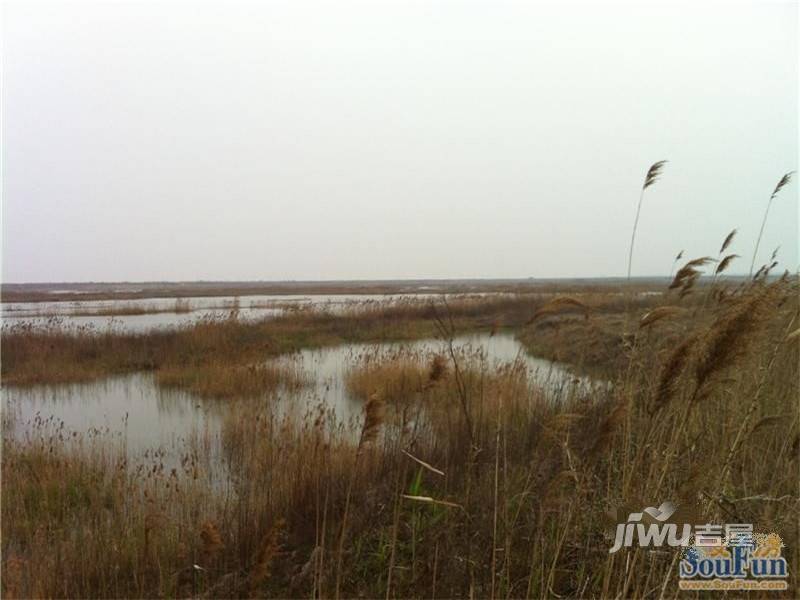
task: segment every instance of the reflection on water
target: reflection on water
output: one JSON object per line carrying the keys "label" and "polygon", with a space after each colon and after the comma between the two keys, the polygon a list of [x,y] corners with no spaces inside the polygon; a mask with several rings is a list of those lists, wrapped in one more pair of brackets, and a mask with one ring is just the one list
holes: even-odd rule
{"label": "reflection on water", "polygon": [[[218,309],[200,309],[184,313],[160,312],[131,315],[100,316],[92,315],[42,316],[31,316],[25,317],[16,315],[3,317],[3,328],[12,327],[16,324],[25,324],[37,329],[54,328],[69,330],[81,329],[85,332],[104,332],[108,330],[132,332],[145,332],[151,330],[186,326],[203,319],[220,319],[230,317],[232,310]],[[244,320],[255,320],[269,318],[282,314],[284,309],[256,308],[258,309],[241,309],[235,312],[235,317]]]}
{"label": "reflection on water", "polygon": [[269,295],[196,297],[108,300],[36,302],[22,302],[2,303],[2,313],[4,317],[17,316],[66,315],[107,310],[129,310],[146,309],[152,311],[174,311],[177,303],[182,309],[192,311],[214,309],[229,311],[235,308],[244,309],[267,308],[281,306],[316,304],[336,304],[353,301],[380,301],[412,297],[427,297],[427,294],[386,295],[370,294],[317,294],[313,295]]}
{"label": "reflection on water", "polygon": [[[322,401],[335,409],[338,419],[343,422],[349,422],[360,417],[363,403],[348,392],[345,383],[347,371],[368,353],[373,359],[379,359],[403,349],[411,353],[443,353],[446,347],[443,341],[426,339],[411,342],[375,344],[351,344],[319,349],[305,349],[286,359],[295,361],[298,367],[312,375],[313,385],[289,396],[281,395],[281,407],[285,410],[289,408],[303,412]],[[461,336],[454,340],[454,348],[472,356],[480,355],[486,369],[492,369],[504,363],[520,360],[527,370],[529,379],[555,397],[574,386],[583,391],[590,389],[594,382],[586,377],[574,375],[563,365],[529,355],[513,335],[507,333],[492,335],[483,333]]]}
{"label": "reflection on water", "polygon": [[204,403],[187,393],[157,387],[151,374],[135,374],[89,383],[22,388],[6,387],[2,392],[5,410],[9,412],[13,436],[33,435],[61,430],[67,435],[99,432],[110,436],[127,446],[130,457],[148,450],[179,448],[203,431],[215,436],[219,430],[220,407],[212,403]]}
{"label": "reflection on water", "polygon": [[[5,387],[2,391],[4,408],[13,426],[5,434],[13,436],[34,436],[44,431],[63,431],[66,435],[103,433],[124,444],[132,460],[158,450],[167,462],[175,463],[188,446],[199,441],[218,445],[224,415],[234,409],[235,402],[204,400],[186,392],[158,388],[151,374],[135,374],[91,383],[23,388]],[[339,423],[348,423],[360,418],[363,403],[348,393],[345,384],[345,374],[366,353],[376,357],[403,349],[413,352],[442,352],[443,341],[421,340],[412,343],[358,344],[302,351],[281,360],[294,361],[311,379],[311,385],[296,392],[283,391],[270,401],[277,414],[293,411],[299,416],[322,402],[332,409]],[[510,334],[478,334],[456,338],[455,348],[480,355],[487,369],[516,360],[523,361],[531,381],[555,396],[568,389],[587,389],[594,384],[589,379],[576,377],[560,365],[527,355],[517,340]]]}

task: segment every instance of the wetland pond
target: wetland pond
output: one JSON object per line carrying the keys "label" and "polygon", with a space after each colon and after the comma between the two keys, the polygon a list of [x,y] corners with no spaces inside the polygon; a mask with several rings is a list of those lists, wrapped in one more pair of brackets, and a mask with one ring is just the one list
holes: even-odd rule
{"label": "wetland pond", "polygon": [[111,329],[115,331],[143,332],[158,329],[188,326],[202,319],[218,319],[232,316],[244,320],[254,320],[270,318],[295,310],[312,309],[336,312],[350,308],[363,308],[380,303],[384,305],[402,302],[419,302],[441,297],[441,294],[392,294],[388,295],[348,294],[329,294],[325,295],[271,295],[208,297],[162,298],[127,300],[32,302],[2,303],[3,329],[23,325],[35,328],[53,328],[100,332]]}
{"label": "wetland pond", "polygon": [[[261,399],[235,400],[204,399],[187,392],[157,386],[152,373],[138,373],[78,384],[2,388],[5,435],[19,439],[53,436],[86,445],[109,442],[123,445],[129,462],[145,462],[155,457],[168,466],[177,463],[186,452],[202,444],[216,456],[219,452],[224,417],[241,402],[261,402],[278,416],[293,411],[300,418],[322,403],[334,416],[337,423],[352,425],[361,419],[363,402],[349,393],[345,381],[348,370],[361,363],[365,356],[378,357],[400,352],[441,353],[446,346],[439,340],[420,340],[405,343],[355,344],[303,350],[292,355],[273,360],[286,361],[303,373],[310,383],[297,390],[280,390]],[[519,360],[526,370],[529,381],[555,398],[574,389],[587,390],[596,384],[587,378],[577,377],[562,365],[528,355],[511,333],[491,334],[485,333],[458,337],[454,341],[454,348],[477,357],[487,369]]]}

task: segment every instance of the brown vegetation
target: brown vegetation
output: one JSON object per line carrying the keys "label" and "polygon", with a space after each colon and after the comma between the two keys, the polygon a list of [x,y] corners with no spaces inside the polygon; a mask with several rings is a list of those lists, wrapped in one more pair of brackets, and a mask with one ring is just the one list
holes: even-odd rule
{"label": "brown vegetation", "polygon": [[[577,324],[620,337],[607,351],[616,355],[623,346],[625,360],[598,361],[613,377],[614,387],[553,397],[533,385],[518,364],[492,369],[475,357],[459,354],[447,358],[399,353],[381,357],[365,355],[348,377],[349,385],[366,399],[364,422],[348,427],[322,406],[306,418],[288,414],[277,420],[266,402],[232,404],[225,420],[223,447],[228,469],[216,485],[209,474],[220,468],[204,443],[189,449],[179,468],[128,465],[124,453],[98,439],[78,446],[44,433],[25,442],[3,441],[3,591],[5,596],[203,596],[434,597],[651,596],[675,594],[677,570],[671,554],[632,549],[626,556],[608,554],[606,511],[637,498],[694,503],[709,522],[748,522],[783,535],[791,567],[790,591],[797,583],[796,469],[800,432],[796,402],[798,345],[785,339],[797,330],[796,289],[789,283],[758,283],[737,291],[723,303],[674,313],[638,328],[651,306],[637,308],[637,328],[626,342],[624,315],[546,316],[525,331],[533,338],[559,323],[562,346],[586,346],[587,338],[575,338]],[[250,329],[234,324],[210,324],[200,341],[230,344],[226,334],[248,335]],[[662,327],[683,336],[683,345],[663,344]],[[318,325],[337,323],[341,317],[306,316]],[[453,307],[456,321],[468,313],[468,307]],[[230,382],[247,373],[230,371],[224,377]]]}
{"label": "brown vegetation", "polygon": [[[143,334],[67,332],[20,327],[2,336],[4,385],[81,380],[125,371],[154,370],[157,381],[205,395],[242,398],[226,405],[220,438],[202,430],[186,443],[173,467],[161,453],[131,458],[118,438],[75,434],[41,424],[15,437],[12,416],[5,412],[2,463],[2,593],[4,597],[620,597],[676,597],[678,551],[635,547],[610,554],[612,525],[606,515],[625,505],[668,501],[694,508],[702,523],[753,523],[758,531],[782,534],[790,572],[788,596],[796,591],[800,569],[797,474],[800,447],[798,290],[795,278],[768,279],[769,266],[749,282],[733,287],[715,277],[712,286],[701,286],[701,269],[716,262],[705,256],[679,268],[670,294],[631,297],[630,293],[590,293],[561,296],[525,294],[449,301],[444,305],[414,302],[361,306],[338,313],[302,310],[268,321],[208,320],[184,329]],[[445,341],[445,353],[437,355],[401,351],[381,355],[364,353],[347,375],[347,387],[364,402],[361,420],[343,423],[323,399],[312,409],[287,410],[271,400],[282,386],[303,386],[303,374],[270,359],[296,349],[345,342],[411,339],[436,335]],[[511,327],[528,348],[598,374],[611,385],[541,389],[520,361],[494,366],[452,344],[457,331]]]}
{"label": "brown vegetation", "polygon": [[[437,332],[435,321],[436,309],[434,301],[417,301],[413,299],[405,302],[360,304],[335,312],[321,310],[298,310],[275,318],[252,322],[232,318],[202,319],[184,328],[136,333],[107,330],[94,332],[62,330],[58,327],[39,329],[22,324],[5,329],[2,338],[2,378],[6,384],[22,385],[82,381],[107,375],[144,370],[165,370],[169,372],[202,366],[254,364],[275,356],[305,348],[352,342],[370,342],[415,339],[435,336]],[[517,326],[527,321],[551,296],[527,294],[461,298],[449,301],[449,310],[456,326],[463,331]],[[625,299],[618,293],[595,294],[587,293],[581,297],[599,313],[619,311]],[[640,296],[636,305],[647,306],[658,301],[655,296]]]}

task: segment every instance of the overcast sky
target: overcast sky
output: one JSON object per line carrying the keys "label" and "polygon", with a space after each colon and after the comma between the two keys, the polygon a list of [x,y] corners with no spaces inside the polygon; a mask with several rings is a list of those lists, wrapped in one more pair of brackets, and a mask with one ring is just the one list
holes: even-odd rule
{"label": "overcast sky", "polygon": [[[634,275],[667,274],[679,249],[688,256],[715,255],[724,236],[736,226],[737,270],[747,272],[764,208],[776,183],[798,160],[798,23],[796,2],[650,4],[408,1],[289,1],[263,3],[5,3],[3,18],[3,278],[5,282],[80,281],[624,276],[630,233],[644,173],[655,160],[669,159],[662,178],[645,196],[634,260]],[[779,244],[782,267],[798,268],[798,187],[794,181],[773,204],[760,252],[764,261]]]}

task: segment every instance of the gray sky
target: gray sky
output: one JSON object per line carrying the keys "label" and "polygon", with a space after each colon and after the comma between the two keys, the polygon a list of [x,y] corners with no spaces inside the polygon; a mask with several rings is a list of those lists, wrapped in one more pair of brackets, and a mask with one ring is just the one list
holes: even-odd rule
{"label": "gray sky", "polygon": [[[747,271],[764,208],[777,180],[798,161],[798,23],[796,2],[650,4],[409,1],[289,1],[256,4],[6,2],[3,17],[3,279],[9,282],[32,281],[604,276],[625,274],[633,214],[646,168],[656,160],[670,159],[662,178],[644,197],[633,274],[667,274],[679,249],[688,256],[715,255],[724,236],[738,226],[736,271]],[[798,187],[794,181],[773,204],[760,253],[765,261],[778,244],[783,265],[795,270],[798,262]]]}

